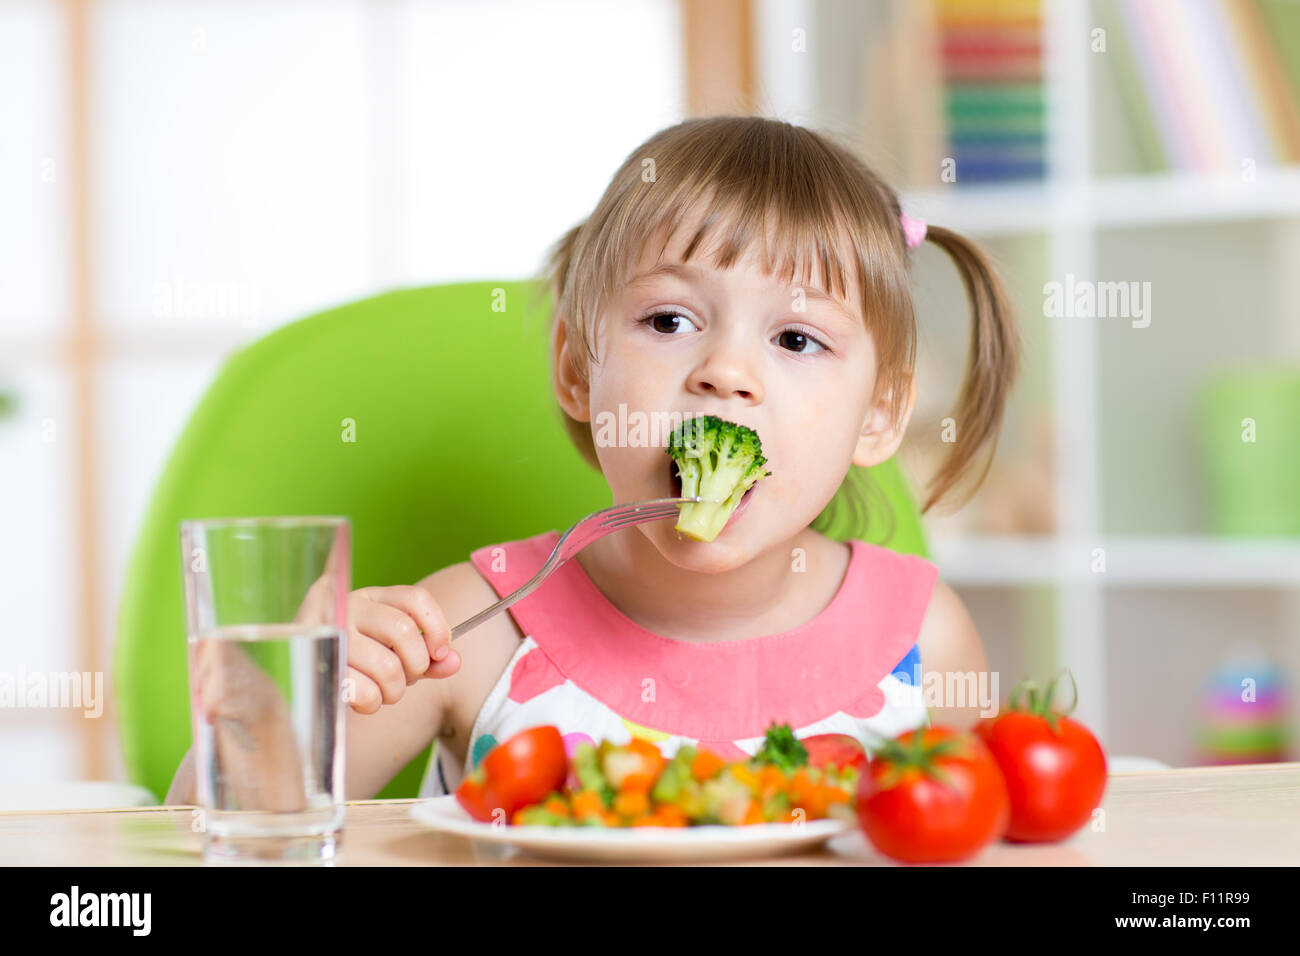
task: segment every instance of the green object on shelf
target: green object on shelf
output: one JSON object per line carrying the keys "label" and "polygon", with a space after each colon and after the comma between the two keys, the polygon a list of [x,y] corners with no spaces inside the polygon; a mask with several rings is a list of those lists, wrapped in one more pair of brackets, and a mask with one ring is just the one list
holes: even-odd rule
{"label": "green object on shelf", "polygon": [[1222,755],[1274,754],[1283,751],[1287,742],[1287,734],[1284,727],[1273,725],[1233,728],[1219,728],[1201,731],[1197,736],[1198,743],[1204,752]]}
{"label": "green object on shelf", "polygon": [[1300,536],[1300,403],[1300,368],[1264,366],[1236,369],[1218,374],[1205,385],[1200,396],[1199,418],[1211,527],[1217,534],[1237,536]]}
{"label": "green object on shelf", "polygon": [[[417,582],[437,569],[467,560],[472,549],[562,528],[612,502],[602,475],[587,464],[565,434],[550,384],[545,332],[549,300],[533,282],[483,281],[395,291],[298,320],[241,349],[225,362],[183,430],[154,489],[127,568],[115,648],[116,702],[124,760],[131,781],[163,797],[191,740],[179,535],[181,519],[273,515],[347,515],[353,528],[353,588]],[[893,458],[871,469],[854,468],[852,482],[870,478],[890,505],[892,520],[875,512],[868,526],[847,510],[824,512],[813,525],[837,541],[859,536],[897,551],[927,556],[919,514]],[[409,762],[378,794],[382,799],[415,797],[433,747]]]}

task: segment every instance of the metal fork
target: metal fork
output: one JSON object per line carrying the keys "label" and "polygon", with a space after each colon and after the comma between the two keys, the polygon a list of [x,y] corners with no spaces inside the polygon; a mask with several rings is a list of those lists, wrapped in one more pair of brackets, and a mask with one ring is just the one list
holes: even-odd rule
{"label": "metal fork", "polygon": [[680,504],[703,501],[702,497],[676,497],[650,500],[606,508],[586,516],[571,527],[561,536],[547,561],[532,579],[515,591],[464,621],[451,628],[452,641],[533,592],[549,575],[591,543],[621,528],[677,516]]}

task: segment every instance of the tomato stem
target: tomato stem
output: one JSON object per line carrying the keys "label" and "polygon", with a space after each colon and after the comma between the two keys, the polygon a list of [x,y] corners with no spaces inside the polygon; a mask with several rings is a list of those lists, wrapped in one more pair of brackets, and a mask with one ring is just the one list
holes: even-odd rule
{"label": "tomato stem", "polygon": [[922,732],[914,732],[907,745],[901,744],[897,738],[885,741],[878,750],[874,758],[888,764],[888,770],[880,779],[880,789],[889,789],[898,783],[905,770],[913,768],[947,786],[952,786],[951,778],[935,764],[936,758],[964,749],[965,743],[960,737],[949,737],[927,745]]}
{"label": "tomato stem", "polygon": [[[1070,669],[1065,668],[1051,679],[1040,697],[1038,685],[1033,680],[1024,680],[1017,684],[1010,695],[1008,706],[1010,710],[1018,710],[1042,717],[1046,720],[1053,733],[1059,736],[1061,732],[1058,723],[1059,719],[1070,715],[1076,709],[1078,702],[1077,684]],[[1064,675],[1069,677],[1072,689],[1072,702],[1067,710],[1055,710],[1051,707],[1060,679]],[[1021,696],[1028,694],[1027,706],[1021,700]]]}

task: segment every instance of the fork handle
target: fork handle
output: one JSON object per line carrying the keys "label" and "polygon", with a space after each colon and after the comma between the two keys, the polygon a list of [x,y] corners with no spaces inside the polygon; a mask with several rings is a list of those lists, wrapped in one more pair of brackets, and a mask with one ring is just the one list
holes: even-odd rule
{"label": "fork handle", "polygon": [[549,560],[531,580],[517,590],[453,627],[450,633],[450,641],[454,641],[467,632],[532,593],[553,569]]}

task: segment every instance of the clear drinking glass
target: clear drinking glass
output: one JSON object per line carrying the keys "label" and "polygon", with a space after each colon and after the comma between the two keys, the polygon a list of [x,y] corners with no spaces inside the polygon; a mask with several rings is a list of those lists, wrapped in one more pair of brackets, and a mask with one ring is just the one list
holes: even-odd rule
{"label": "clear drinking glass", "polygon": [[341,516],[183,520],[180,530],[185,595],[192,727],[204,858],[211,863],[272,861],[331,862],[340,848],[343,813],[346,709],[340,691],[347,658],[346,604],[351,582],[349,521]]}

